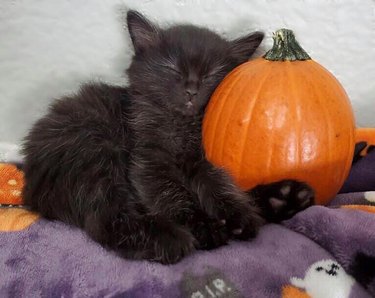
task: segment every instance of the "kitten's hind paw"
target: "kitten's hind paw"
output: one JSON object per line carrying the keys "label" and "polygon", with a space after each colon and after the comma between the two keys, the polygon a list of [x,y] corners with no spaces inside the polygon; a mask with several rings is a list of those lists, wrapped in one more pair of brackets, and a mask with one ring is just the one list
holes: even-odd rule
{"label": "kitten's hind paw", "polygon": [[314,201],[314,192],[312,188],[306,184],[295,180],[284,180],[266,185],[260,185],[250,191],[250,194],[255,197],[259,205],[263,210],[267,219],[273,222],[278,222],[292,217],[298,212],[303,210],[312,205]]}

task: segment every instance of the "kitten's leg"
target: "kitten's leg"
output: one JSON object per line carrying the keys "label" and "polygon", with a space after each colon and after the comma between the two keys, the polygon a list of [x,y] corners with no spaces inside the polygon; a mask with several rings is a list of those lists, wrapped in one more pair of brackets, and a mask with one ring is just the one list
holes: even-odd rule
{"label": "kitten's leg", "polygon": [[148,209],[151,214],[156,214],[174,222],[177,225],[184,226],[191,231],[197,240],[196,247],[200,249],[211,249],[226,244],[228,239],[225,225],[219,221],[208,217],[206,213],[202,212],[196,195],[192,193],[182,171],[176,166],[174,161],[169,157],[167,153],[161,150],[142,148],[137,156],[133,158],[134,163],[131,169],[131,174],[130,178],[144,204]]}
{"label": "kitten's leg", "polygon": [[134,187],[138,196],[151,214],[158,214],[179,223],[186,223],[193,213],[194,203],[194,199],[192,195],[183,183],[181,172],[175,167],[173,161],[163,152],[156,150],[143,149],[138,149],[139,153],[132,157],[132,164],[129,172],[129,176],[131,183]]}
{"label": "kitten's leg", "polygon": [[314,200],[314,193],[313,189],[304,183],[292,180],[284,180],[266,185],[260,185],[249,191],[250,196],[253,197],[258,205],[262,209],[263,215],[269,222],[279,222],[289,218],[298,212],[305,209],[313,204]]}
{"label": "kitten's leg", "polygon": [[244,240],[255,236],[259,228],[264,222],[261,216],[261,210],[252,202],[247,194],[239,189],[233,182],[230,176],[223,170],[215,167],[205,159],[195,163],[193,168],[189,169],[188,173],[193,191],[197,194],[201,207],[209,216],[225,222],[227,228],[233,237]]}

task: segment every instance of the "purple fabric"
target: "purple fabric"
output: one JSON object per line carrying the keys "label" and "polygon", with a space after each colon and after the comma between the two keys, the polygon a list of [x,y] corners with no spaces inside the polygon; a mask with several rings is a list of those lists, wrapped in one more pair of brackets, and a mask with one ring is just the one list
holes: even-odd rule
{"label": "purple fabric", "polygon": [[[250,242],[234,242],[229,245],[210,252],[198,252],[186,258],[176,265],[168,266],[142,261],[134,261],[124,260],[100,247],[79,230],[57,222],[50,222],[41,219],[24,231],[0,233],[0,264],[1,268],[0,283],[0,297],[146,297],[282,297],[283,286],[295,287],[301,291],[307,291],[311,297],[322,297],[314,293],[309,293],[309,287],[323,287],[322,291],[327,294],[340,290],[335,282],[323,282],[327,279],[340,280],[349,287],[339,297],[370,297],[375,294],[375,281],[362,285],[356,282],[339,267],[337,275],[328,274],[332,264],[342,265],[347,272],[351,272],[356,254],[362,253],[375,258],[375,214],[354,210],[313,206],[281,225],[270,224],[264,227],[257,238]],[[318,281],[309,275],[318,271],[313,266],[324,267]]]}
{"label": "purple fabric", "polygon": [[337,207],[341,205],[369,205],[370,203],[364,196],[364,192],[353,192],[349,193],[345,193],[341,194],[329,202],[328,206],[333,207]]}
{"label": "purple fabric", "polygon": [[[362,255],[367,257],[367,262],[371,262],[374,267],[369,282],[364,285],[370,293],[375,296],[375,213],[343,208],[337,209],[333,209],[321,206],[314,206],[298,214],[289,221],[284,222],[285,226],[307,237],[311,240],[318,244],[332,255],[344,269],[358,279],[363,268],[355,268],[363,264],[356,264],[358,256]],[[348,198],[344,198],[344,203],[347,199]]]}
{"label": "purple fabric", "polygon": [[371,150],[368,154],[357,161],[352,167],[349,175],[340,192],[341,193],[355,192],[370,191],[375,191],[375,150]]}
{"label": "purple fabric", "polygon": [[279,225],[270,224],[262,228],[258,237],[251,242],[233,242],[226,246],[209,252],[200,251],[184,259],[176,265],[166,266],[145,261],[131,261],[122,259],[102,248],[91,240],[80,230],[57,222],[51,222],[41,219],[22,232],[0,232],[0,297],[127,297],[131,298],[164,297],[190,297],[194,298],[235,297],[293,297],[290,290],[306,293],[312,298],[329,297],[351,298],[375,297],[375,213],[341,208],[343,204],[375,204],[365,199],[364,192],[353,191],[375,190],[375,150],[356,163],[343,189],[348,193],[339,195],[331,202],[330,207],[315,206],[311,207]]}

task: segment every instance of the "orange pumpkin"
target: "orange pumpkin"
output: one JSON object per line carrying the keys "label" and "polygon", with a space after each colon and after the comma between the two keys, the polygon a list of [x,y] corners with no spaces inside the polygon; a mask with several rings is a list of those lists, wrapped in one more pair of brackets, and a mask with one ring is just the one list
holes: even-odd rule
{"label": "orange pumpkin", "polygon": [[343,88],[333,75],[307,55],[295,39],[292,30],[282,29],[274,33],[274,47],[263,57],[244,63],[228,74],[215,91],[207,107],[203,124],[203,143],[208,160],[230,172],[238,185],[245,190],[250,189],[259,184],[265,184],[285,179],[294,179],[306,182],[314,188],[316,193],[316,203],[325,204],[338,192],[350,170],[354,149],[354,118],[349,99]]}

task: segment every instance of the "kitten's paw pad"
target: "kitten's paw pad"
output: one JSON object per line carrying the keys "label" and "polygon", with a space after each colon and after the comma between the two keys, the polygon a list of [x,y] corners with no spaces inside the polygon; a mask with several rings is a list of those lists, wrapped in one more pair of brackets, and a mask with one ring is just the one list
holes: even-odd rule
{"label": "kitten's paw pad", "polygon": [[276,221],[278,221],[290,218],[298,212],[305,209],[310,206],[314,203],[314,192],[311,187],[304,183],[292,180],[285,180],[278,182],[267,185],[262,186],[260,193],[260,199],[268,201],[267,211],[271,214]]}
{"label": "kitten's paw pad", "polygon": [[197,241],[193,235],[187,230],[181,227],[169,227],[171,228],[154,232],[158,233],[156,239],[150,239],[150,241],[154,241],[153,246],[153,250],[150,257],[148,259],[166,264],[173,264],[177,262],[187,255],[193,252],[197,244]]}
{"label": "kitten's paw pad", "polygon": [[314,203],[314,192],[310,187],[306,186],[309,189],[303,189],[298,192],[297,193],[297,203],[300,209],[301,210],[302,210],[310,206]]}

